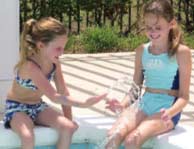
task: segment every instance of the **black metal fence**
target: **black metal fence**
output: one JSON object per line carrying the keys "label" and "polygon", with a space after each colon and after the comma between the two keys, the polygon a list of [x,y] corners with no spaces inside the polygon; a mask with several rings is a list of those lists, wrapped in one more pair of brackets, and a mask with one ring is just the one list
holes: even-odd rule
{"label": "black metal fence", "polygon": [[[117,25],[122,33],[126,34],[134,31],[138,32],[141,28],[140,21],[142,9],[143,5],[150,0],[20,0],[20,30],[22,30],[22,26],[23,22],[30,18],[38,19],[42,17],[49,16],[55,17],[66,24],[72,33],[78,33],[83,30],[89,26],[101,26],[108,25],[113,26]],[[190,32],[194,30],[194,0],[170,0],[171,4],[172,4],[175,11],[178,22],[183,26],[185,30]]]}

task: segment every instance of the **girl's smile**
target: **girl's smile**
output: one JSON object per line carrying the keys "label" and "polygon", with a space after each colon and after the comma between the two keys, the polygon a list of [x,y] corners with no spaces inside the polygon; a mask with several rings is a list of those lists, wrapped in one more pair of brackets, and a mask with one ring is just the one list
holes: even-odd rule
{"label": "girl's smile", "polygon": [[158,35],[150,34],[150,38],[154,40],[161,38],[160,37],[160,35]]}
{"label": "girl's smile", "polygon": [[166,39],[168,39],[169,32],[171,28],[171,23],[166,21],[163,17],[157,16],[154,14],[149,13],[145,15],[145,29],[147,37],[152,41],[154,40],[155,41],[160,42]]}

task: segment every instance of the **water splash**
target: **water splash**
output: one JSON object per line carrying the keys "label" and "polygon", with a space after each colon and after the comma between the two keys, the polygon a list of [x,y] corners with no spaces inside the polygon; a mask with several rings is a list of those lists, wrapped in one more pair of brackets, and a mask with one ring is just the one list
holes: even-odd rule
{"label": "water splash", "polygon": [[[129,78],[130,77],[125,76],[123,77],[122,77],[117,80],[109,87],[108,91],[107,100],[112,99],[124,99],[128,94],[129,98],[129,106],[133,106],[133,108],[137,109],[137,107],[138,107],[141,95],[141,88],[133,81]],[[119,116],[122,111],[121,109],[116,109],[116,114],[118,118]]]}
{"label": "water splash", "polygon": [[[110,99],[122,99],[127,95],[129,95],[129,106],[131,106],[134,110],[135,108],[135,113],[137,113],[139,109],[140,100],[141,94],[141,88],[134,82],[126,76],[122,77],[117,80],[109,87],[108,92],[107,100]],[[109,143],[111,142],[111,143],[107,149],[116,149],[116,144],[112,141],[110,140],[114,140],[117,136],[121,129],[124,129],[129,120],[130,121],[135,120],[134,113],[133,116],[125,117],[122,123],[123,124],[118,125],[118,126],[114,132],[111,136],[107,137],[98,143],[95,149],[104,149],[108,142]],[[122,111],[121,109],[116,109],[116,116],[119,117]],[[122,94],[119,98],[118,95],[115,93],[118,93],[119,92]]]}
{"label": "water splash", "polygon": [[97,149],[105,149],[105,146],[109,143],[109,147],[106,148],[107,149],[117,149],[117,147],[115,143],[116,142],[111,142],[110,144],[110,141],[115,139],[120,131],[121,129],[125,129],[125,125],[128,123],[129,119],[125,118],[127,119],[124,119],[122,124],[119,125],[111,136],[107,137],[104,139],[98,142],[96,147],[94,148]]}

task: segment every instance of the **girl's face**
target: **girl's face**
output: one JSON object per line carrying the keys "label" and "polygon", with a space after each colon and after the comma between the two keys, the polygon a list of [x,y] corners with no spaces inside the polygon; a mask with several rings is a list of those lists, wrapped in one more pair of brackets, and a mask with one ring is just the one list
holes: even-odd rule
{"label": "girl's face", "polygon": [[46,45],[45,46],[45,50],[44,48],[45,53],[44,54],[47,58],[48,59],[52,61],[54,63],[58,62],[59,58],[59,56],[61,56],[63,54],[65,45],[66,45],[67,39],[67,35],[62,35],[55,38],[55,39]]}
{"label": "girl's face", "polygon": [[173,23],[171,22],[169,22],[165,19],[163,17],[157,16],[153,14],[150,13],[145,15],[145,29],[147,37],[151,40],[150,41],[157,43],[155,42],[162,43],[168,41],[169,32],[172,27]]}

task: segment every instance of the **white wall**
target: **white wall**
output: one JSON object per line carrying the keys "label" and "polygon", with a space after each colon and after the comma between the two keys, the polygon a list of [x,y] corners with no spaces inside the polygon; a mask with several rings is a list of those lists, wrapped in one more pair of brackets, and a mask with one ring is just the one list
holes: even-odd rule
{"label": "white wall", "polygon": [[0,0],[0,49],[0,112],[3,112],[4,102],[6,95],[7,90],[10,86],[11,81],[13,78],[13,68],[18,58],[19,54],[19,0]]}

